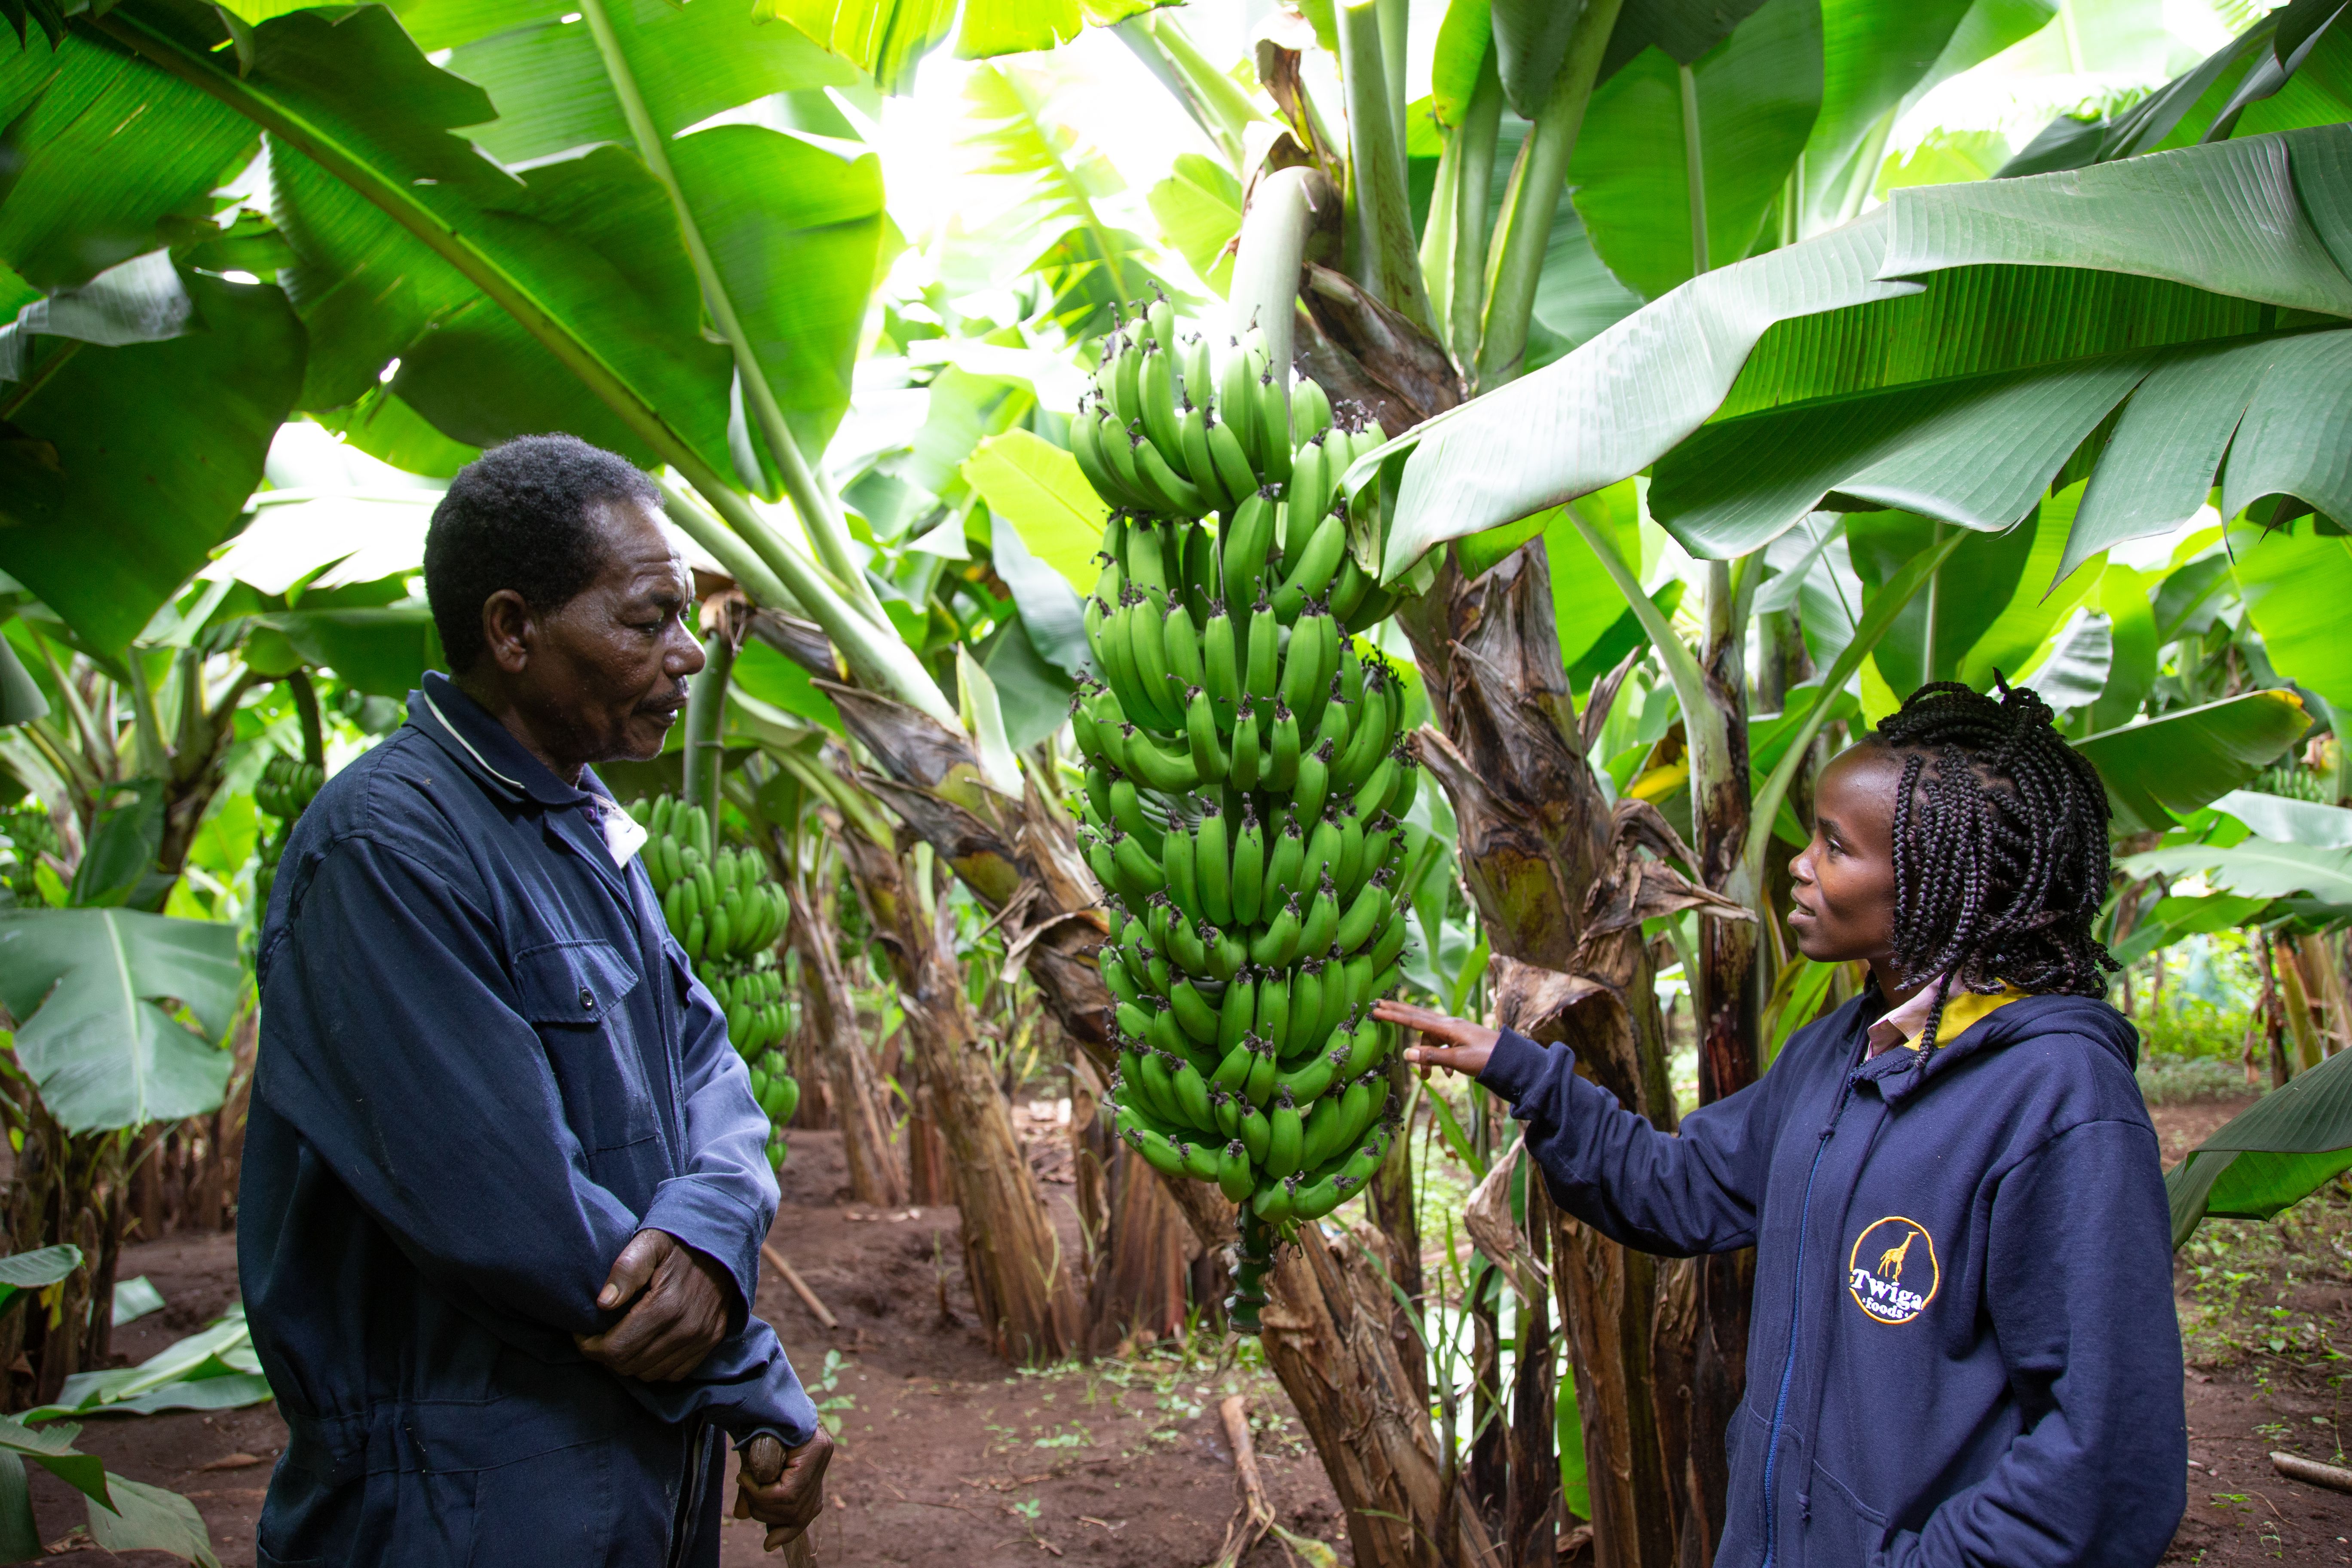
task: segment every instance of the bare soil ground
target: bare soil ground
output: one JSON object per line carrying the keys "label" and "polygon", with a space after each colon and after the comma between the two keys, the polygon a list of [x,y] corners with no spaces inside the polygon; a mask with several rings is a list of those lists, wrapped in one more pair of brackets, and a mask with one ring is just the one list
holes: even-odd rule
{"label": "bare soil ground", "polygon": [[[1215,1558],[1233,1509],[1231,1458],[1216,1420],[1220,1396],[1246,1393],[1267,1485],[1287,1527],[1347,1552],[1334,1500],[1286,1399],[1246,1348],[1236,1356],[1210,1338],[1082,1365],[1020,1373],[992,1357],[973,1323],[950,1208],[881,1213],[846,1205],[836,1141],[798,1132],[773,1238],[841,1323],[828,1333],[777,1277],[763,1281],[759,1302],[840,1431],[816,1555],[824,1568],[951,1563],[986,1568],[1063,1559],[1117,1568],[1193,1568]],[[2224,1568],[2352,1563],[2352,1497],[2281,1479],[2266,1457],[2277,1448],[2338,1464],[2346,1360],[2333,1342],[2352,1310],[2352,1200],[2326,1195],[2264,1226],[2220,1221],[2203,1229],[2178,1262],[2179,1304],[2189,1342],[2189,1510],[2166,1563]],[[255,1520],[285,1430],[271,1406],[213,1416],[182,1414],[90,1423],[81,1441],[121,1473],[194,1498],[228,1568],[252,1564]],[[119,1333],[117,1350],[134,1362],[203,1324],[235,1297],[233,1238],[179,1237],[131,1247],[122,1272],[149,1275],[171,1305]],[[74,1494],[36,1472],[36,1510],[60,1563],[118,1563],[74,1532],[83,1513]],[[2155,1111],[2171,1162],[2242,1107],[2187,1104]],[[728,1568],[764,1562],[756,1526],[730,1525],[723,1547]],[[1251,1554],[1248,1568],[1271,1568],[1283,1555],[1271,1542]],[[140,1568],[160,1568],[171,1559],[140,1552]]]}

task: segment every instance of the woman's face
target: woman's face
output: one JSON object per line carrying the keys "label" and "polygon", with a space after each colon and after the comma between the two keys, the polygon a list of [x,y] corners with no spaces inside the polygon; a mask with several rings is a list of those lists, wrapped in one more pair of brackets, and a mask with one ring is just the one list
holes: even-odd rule
{"label": "woman's face", "polygon": [[1843,752],[1824,769],[1815,791],[1815,825],[1811,841],[1790,863],[1794,882],[1789,922],[1802,953],[1816,962],[1892,961],[1895,896],[1893,847],[1895,805],[1905,763],[1900,754],[1865,743]]}

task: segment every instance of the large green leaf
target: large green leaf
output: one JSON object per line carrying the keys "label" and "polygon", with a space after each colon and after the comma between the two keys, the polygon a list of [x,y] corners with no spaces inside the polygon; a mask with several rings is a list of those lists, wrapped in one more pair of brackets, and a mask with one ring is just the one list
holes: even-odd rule
{"label": "large green leaf", "polygon": [[1402,458],[1401,484],[1390,514],[1381,563],[1382,580],[1394,581],[1435,546],[1545,510],[1641,471],[1690,434],[1724,400],[1758,339],[1779,320],[1918,292],[1917,284],[1876,279],[1885,244],[1885,215],[1877,211],[1818,239],[1713,271],[1619,321],[1556,363],[1425,421],[1350,470],[1360,490],[1373,466]]}
{"label": "large green leaf", "polygon": [[419,603],[373,607],[287,611],[262,617],[262,624],[284,634],[307,666],[332,669],[343,681],[362,692],[399,700],[419,685],[423,671],[443,664],[440,647],[428,609]]}
{"label": "large green leaf", "polygon": [[2210,882],[2244,895],[2268,899],[2306,893],[2330,903],[2352,904],[2352,851],[2315,849],[2307,846],[2275,843],[2263,838],[2249,838],[2235,846],[2189,845],[2154,849],[2123,858],[2118,868],[2136,878],[2161,874],[2173,877],[2201,871]]}
{"label": "large green leaf", "polygon": [[[456,43],[447,68],[488,90],[499,117],[468,134],[510,166],[599,143],[635,146],[624,104],[634,99],[658,138],[729,309],[802,451],[821,451],[848,403],[850,366],[876,273],[884,223],[878,160],[765,123],[728,122],[687,133],[691,128],[777,96],[851,83],[856,73],[790,26],[762,26],[737,6],[673,5],[662,0],[617,0],[599,13],[610,30],[611,53],[561,5],[545,4],[530,21],[481,35],[484,20],[436,4],[434,36]],[[775,455],[762,452],[762,472],[745,476],[751,487],[772,498],[781,487]]]}
{"label": "large green leaf", "polygon": [[[1022,641],[1030,653],[1075,676],[1090,665],[1080,597],[1092,593],[1100,574],[1097,563],[1107,512],[1068,453],[1022,429],[987,437],[958,470],[988,507],[993,566],[1013,595],[1025,629]],[[1022,661],[1020,648],[992,648],[986,663],[992,674],[1000,658]],[[1026,727],[1007,709],[1007,722],[1025,733]]]}
{"label": "large green leaf", "polygon": [[1804,147],[1801,172],[1802,233],[1846,220],[1868,195],[1893,121],[1931,86],[1989,58],[2045,25],[2055,10],[2046,0],[1825,0],[1822,9],[1824,75],[1822,106]]}
{"label": "large green leaf", "polygon": [[959,468],[963,478],[988,504],[993,518],[1018,530],[1030,553],[1057,571],[1077,594],[1092,594],[1100,574],[1097,559],[1108,512],[1069,453],[1025,430],[1016,429],[986,438]]}
{"label": "large green leaf", "polygon": [[2352,1163],[2352,1051],[2339,1051],[2233,1118],[2166,1176],[2176,1248],[2206,1215],[2264,1219],[2300,1200]]}
{"label": "large green leaf", "polygon": [[1003,183],[1021,193],[994,221],[949,255],[968,287],[1004,286],[1031,276],[1042,278],[1055,296],[1056,310],[1073,333],[1093,330],[1089,319],[1117,302],[1139,298],[1150,277],[1142,239],[1118,226],[1097,198],[1117,193],[1124,184],[1115,166],[1075,125],[1055,113],[1043,83],[1018,67],[991,65],[973,69],[962,92],[969,118],[970,174]]}
{"label": "large green leaf", "polygon": [[192,312],[182,336],[115,347],[57,341],[42,342],[32,381],[9,401],[10,439],[0,443],[0,567],[38,595],[91,645],[111,653],[126,647],[219,543],[236,532],[274,433],[292,407],[303,374],[303,329],[278,289],[194,275],[184,280]]}
{"label": "large green leaf", "polygon": [[16,1056],[52,1115],[71,1132],[106,1131],[205,1114],[219,1105],[230,1066],[229,1058],[164,1010],[166,997],[186,1009],[213,1040],[226,1036],[245,986],[235,927],[110,909],[0,911],[0,998],[22,1023],[15,1037]]}
{"label": "large green leaf", "polygon": [[2304,520],[2284,530],[2265,532],[2248,527],[2231,531],[2232,568],[2249,616],[2276,671],[2314,691],[2340,711],[2352,712],[2352,637],[2346,637],[2346,618],[2352,596],[2352,539],[2321,533],[2311,521]]}
{"label": "large green leaf", "polygon": [[142,64],[76,35],[58,47],[23,47],[11,57],[0,48],[0,126],[5,126],[5,200],[0,200],[0,263],[44,289],[72,286],[134,256],[194,237],[212,213],[207,195],[249,157],[257,139],[252,125],[188,85],[155,81]]}
{"label": "large green leaf", "polygon": [[[2280,308],[2352,315],[2352,285],[2338,263],[2352,248],[2352,129],[2339,127],[2227,142],[2039,178],[1896,190],[1888,206],[1807,242],[1711,272],[1625,320],[1554,364],[1430,421],[1359,466],[1355,484],[1402,457],[1382,570],[1392,580],[1434,544],[1518,518],[1656,464],[1652,510],[1699,554],[1753,550],[1835,490],[1971,526],[2002,528],[2020,518],[2087,435],[2171,349],[2283,329]],[[2329,454],[2305,435],[2293,448],[2315,472]],[[2333,403],[2314,398],[2314,427]]]}
{"label": "large green leaf", "polygon": [[481,91],[430,64],[392,15],[379,6],[279,16],[231,40],[195,11],[163,10],[159,0],[128,0],[91,25],[142,57],[155,77],[194,84],[269,134],[274,204],[300,263],[281,274],[304,313],[318,366],[305,397],[349,400],[396,353],[404,361],[394,390],[447,432],[476,443],[524,429],[569,428],[646,461],[667,460],[698,486],[714,488],[727,460],[728,351],[704,339],[697,287],[663,189],[633,157],[611,147],[532,170],[525,184],[488,160],[453,129],[494,118]]}
{"label": "large green leaf", "polygon": [[752,14],[761,21],[784,21],[870,75],[885,92],[898,93],[911,89],[916,67],[923,55],[945,38],[957,13],[958,0],[754,0]]}
{"label": "large green leaf", "polygon": [[2260,690],[2088,736],[2075,746],[2098,770],[2108,793],[2115,832],[2123,833],[2169,828],[2177,816],[2198,809],[2243,784],[2279,756],[2310,724],[2300,700],[2284,690]]}
{"label": "large green leaf", "polygon": [[81,1264],[83,1255],[79,1247],[68,1245],[56,1245],[0,1258],[0,1312],[5,1312],[21,1292],[41,1289],[62,1280]]}
{"label": "large green leaf", "polygon": [[2265,898],[2211,893],[2204,897],[2169,896],[2143,914],[2128,936],[2110,948],[2110,955],[2120,964],[2129,966],[2152,952],[2191,935],[2210,933],[2237,927],[2259,913],[2271,901]]}
{"label": "large green leaf", "polygon": [[[1891,622],[1872,655],[1884,679],[1901,694],[1931,681],[1956,679],[1967,656],[2015,596],[2039,533],[2034,518],[2003,533],[1966,533],[1925,592],[1913,595]],[[1846,521],[1846,535],[1853,566],[1869,591],[1864,603],[1874,603],[1884,585],[1949,529],[1906,512],[1853,513]],[[1925,645],[1932,607],[1937,644],[1932,653]]]}
{"label": "large green leaf", "polygon": [[2213,809],[2231,815],[2265,839],[2326,848],[2352,848],[2352,809],[2259,792],[2234,790],[2211,802]]}
{"label": "large green leaf", "polygon": [[[485,91],[498,117],[469,129],[469,138],[509,167],[601,144],[632,145],[632,132],[593,33],[572,5],[556,0],[485,5],[477,0],[430,0],[400,7],[402,20],[421,48],[452,50],[445,68]],[[742,5],[667,5],[665,0],[616,0],[606,14],[654,126],[671,138],[711,118],[775,94],[853,84],[857,72],[792,26],[758,24]]]}
{"label": "large green leaf", "polygon": [[1147,200],[1163,238],[1179,252],[1199,278],[1222,291],[1229,283],[1233,259],[1227,249],[1238,235],[1244,196],[1238,181],[1222,165],[1200,153],[1179,153],[1169,175],[1151,187]]}
{"label": "large green leaf", "polygon": [[[1569,170],[1574,203],[1597,253],[1615,276],[1640,295],[1654,300],[1688,278],[1747,256],[1810,131],[1822,99],[1822,42],[1820,0],[1769,0],[1724,41],[1688,68],[1656,47],[1643,52],[1595,92]],[[1571,7],[1546,7],[1572,18]]]}

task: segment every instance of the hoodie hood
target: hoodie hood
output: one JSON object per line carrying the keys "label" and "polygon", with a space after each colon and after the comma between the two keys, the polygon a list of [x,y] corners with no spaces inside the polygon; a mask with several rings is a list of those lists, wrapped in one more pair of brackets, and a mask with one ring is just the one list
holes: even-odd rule
{"label": "hoodie hood", "polygon": [[2072,1037],[2114,1055],[2128,1072],[2136,1069],[2139,1037],[2135,1027],[2105,999],[2070,994],[2028,995],[1995,1009],[1947,1043],[1939,1043],[1922,1068],[1915,1051],[1889,1051],[1864,1064],[1856,1076],[1875,1082],[1888,1103],[1899,1106],[1930,1083],[1976,1056],[2002,1049],[2027,1039],[2056,1036]]}

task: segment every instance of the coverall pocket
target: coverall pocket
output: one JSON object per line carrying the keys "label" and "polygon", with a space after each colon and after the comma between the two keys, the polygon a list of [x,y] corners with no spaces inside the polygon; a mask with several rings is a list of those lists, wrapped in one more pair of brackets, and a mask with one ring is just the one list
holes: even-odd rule
{"label": "coverall pocket", "polygon": [[611,944],[598,940],[551,942],[519,952],[514,963],[522,1016],[537,1028],[562,1092],[567,1122],[591,1152],[629,1146],[656,1137],[657,1125],[644,1064],[622,1002],[641,982],[636,969]]}

